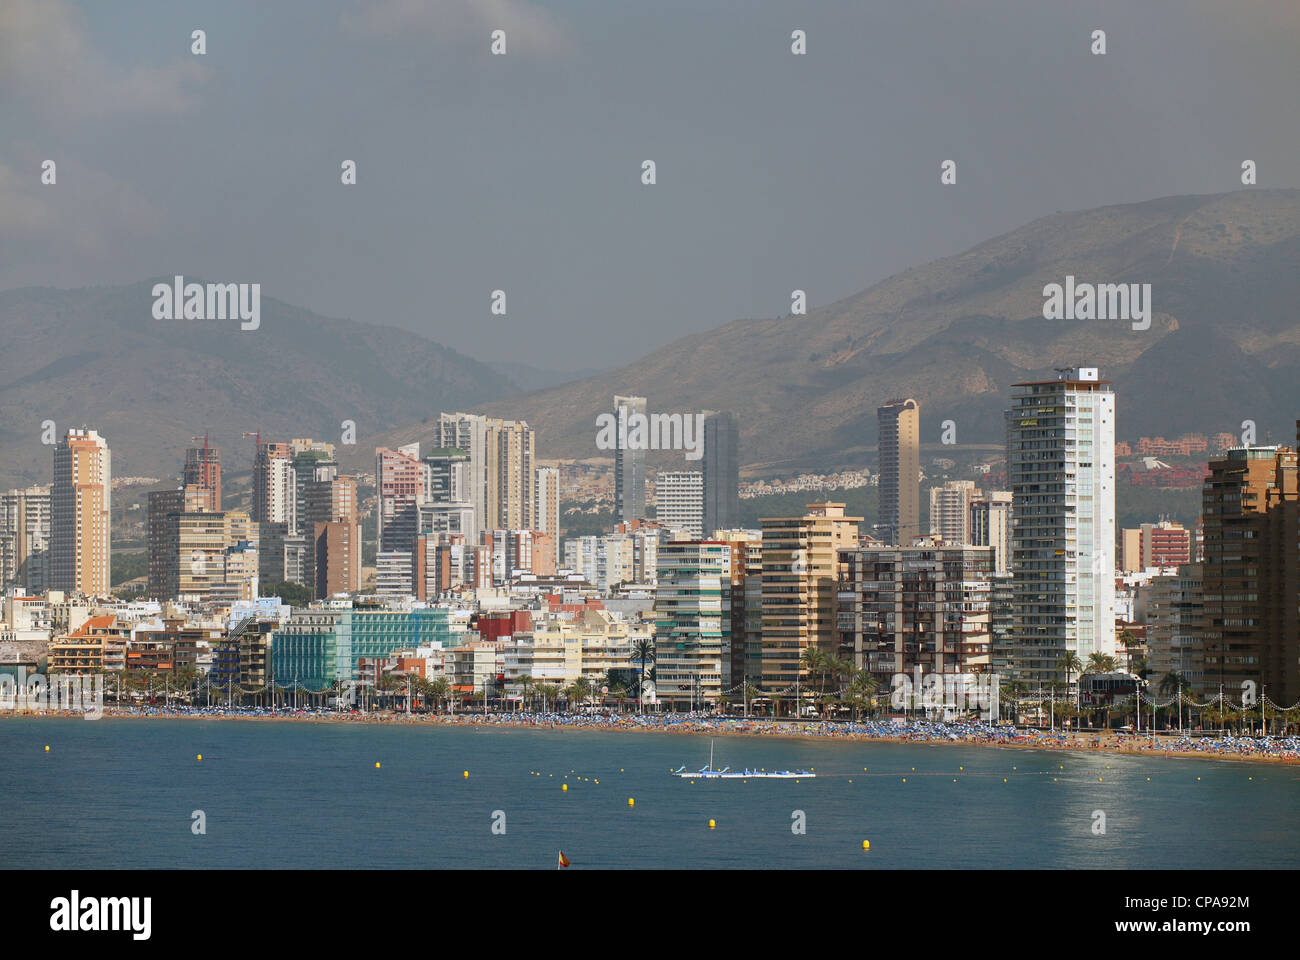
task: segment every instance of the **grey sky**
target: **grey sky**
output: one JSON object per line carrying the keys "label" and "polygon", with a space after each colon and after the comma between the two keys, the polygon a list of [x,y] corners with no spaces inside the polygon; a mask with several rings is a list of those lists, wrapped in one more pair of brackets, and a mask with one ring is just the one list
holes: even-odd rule
{"label": "grey sky", "polygon": [[[1240,161],[1257,161],[1260,186],[1300,187],[1300,6],[1288,0],[1092,2],[683,2],[478,0],[334,2],[73,3],[68,0],[2,0],[0,13],[0,289],[36,284],[76,287],[181,273],[217,280],[262,283],[264,293],[326,314],[409,328],[474,356],[569,369],[627,362],[676,337],[740,318],[786,314],[792,288],[807,289],[813,308],[851,294],[898,270],[946,255],[1053,211],[1240,188]],[[507,29],[509,54],[488,55],[490,30]],[[489,294],[507,290],[508,317],[489,316]],[[790,30],[807,30],[809,54],[790,55]],[[939,186],[942,160],[958,162],[958,186]],[[58,186],[40,186],[40,162],[58,162]],[[339,184],[342,160],[358,161],[358,186]],[[1093,28],[1107,30],[1108,55],[1088,53]],[[207,56],[190,55],[190,31],[207,30]],[[640,185],[642,160],[657,161],[658,185]]]}

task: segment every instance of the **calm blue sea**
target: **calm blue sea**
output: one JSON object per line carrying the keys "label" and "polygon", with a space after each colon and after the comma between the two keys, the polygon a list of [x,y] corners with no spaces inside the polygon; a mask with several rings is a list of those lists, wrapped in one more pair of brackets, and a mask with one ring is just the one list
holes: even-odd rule
{"label": "calm blue sea", "polygon": [[[708,763],[709,737],[589,731],[558,731],[203,720],[0,720],[0,868],[554,868],[561,848],[575,868],[1292,868],[1300,859],[1300,770],[1294,767],[1199,760],[1112,757],[982,747],[864,744],[718,737],[715,746],[716,767],[816,768],[817,780],[690,783],[667,775],[680,764],[697,769]],[[192,812],[204,811],[206,835],[193,834]],[[796,811],[802,811],[807,833],[793,833]],[[1103,813],[1105,834],[1093,830]]]}

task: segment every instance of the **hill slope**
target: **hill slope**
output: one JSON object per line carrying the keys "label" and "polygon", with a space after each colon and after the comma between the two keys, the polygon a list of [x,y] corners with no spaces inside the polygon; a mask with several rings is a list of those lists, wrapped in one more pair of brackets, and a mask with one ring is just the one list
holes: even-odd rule
{"label": "hill slope", "polygon": [[[1183,196],[1046,217],[964,252],[890,277],[855,296],[797,317],[738,321],[676,341],[622,369],[490,405],[493,412],[527,418],[539,431],[538,448],[545,456],[595,456],[595,416],[611,406],[614,393],[645,395],[651,410],[732,409],[742,418],[742,462],[812,465],[868,458],[876,440],[875,407],[892,396],[914,396],[922,405],[922,440],[937,443],[943,419],[956,420],[959,442],[998,441],[1010,384],[1068,365],[1099,365],[1119,393],[1119,436],[1238,429],[1246,417],[1285,438],[1297,411],[1296,375],[1300,346],[1300,190],[1252,190],[1212,196]],[[1092,283],[1151,283],[1153,306],[1151,329],[1139,333],[1124,321],[1043,320],[1043,286],[1069,276]]]}
{"label": "hill slope", "polygon": [[54,420],[60,436],[68,426],[91,425],[110,440],[115,475],[171,476],[178,473],[189,438],[211,428],[213,442],[222,446],[223,461],[237,469],[249,465],[252,443],[239,434],[260,429],[269,439],[308,436],[338,442],[343,419],[356,421],[358,447],[373,452],[373,435],[396,424],[416,422],[442,409],[481,403],[515,390],[503,377],[478,362],[409,332],[351,321],[327,319],[263,295],[259,330],[240,331],[238,321],[153,319],[151,281],[125,286],[67,290],[28,287],[0,294],[0,481],[49,481],[52,453],[40,443],[41,421]]}

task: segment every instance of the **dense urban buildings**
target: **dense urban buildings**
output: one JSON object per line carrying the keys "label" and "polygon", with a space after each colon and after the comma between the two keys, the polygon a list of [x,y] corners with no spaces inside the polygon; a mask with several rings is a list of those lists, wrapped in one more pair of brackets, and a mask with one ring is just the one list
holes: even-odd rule
{"label": "dense urban buildings", "polygon": [[[1001,491],[953,476],[954,462],[936,458],[942,477],[929,488],[929,536],[911,530],[917,404],[904,399],[882,407],[881,523],[874,540],[838,502],[810,503],[802,516],[762,518],[758,530],[709,527],[709,443],[729,478],[736,421],[728,414],[705,413],[705,470],[661,470],[656,477],[656,518],[633,517],[584,535],[562,536],[560,510],[563,468],[537,466],[528,424],[463,413],[441,415],[431,445],[375,450],[375,476],[341,476],[332,444],[309,439],[257,443],[247,510],[222,507],[222,457],[209,439],[187,449],[179,488],[149,490],[143,526],[149,563],[138,600],[108,600],[107,507],[112,486],[107,443],[92,430],[71,430],[55,451],[55,483],[0,494],[0,572],[6,593],[0,648],[17,662],[50,663],[61,671],[199,669],[224,688],[252,682],[294,689],[394,674],[443,677],[458,695],[517,696],[540,675],[587,681],[593,690],[639,690],[639,703],[690,710],[743,696],[748,709],[790,712],[795,689],[824,693],[865,670],[885,692],[897,674],[995,674],[1034,686],[1064,682],[1092,697],[1131,688],[1139,670],[1153,686],[1239,702],[1245,684],[1274,704],[1300,701],[1300,497],[1295,450],[1279,446],[1235,447],[1209,464],[1198,524],[1162,519],[1115,533],[1115,394],[1096,369],[1080,368],[1014,386],[1006,418],[1006,484],[985,460],[970,469]],[[432,642],[410,632],[429,609],[450,623]],[[294,594],[297,610],[261,593],[281,580],[307,588]],[[633,667],[629,647],[638,639],[652,643],[653,671]],[[1092,654],[1117,656],[1119,672],[1097,679]],[[1062,663],[1069,652],[1092,671],[1087,685]],[[57,588],[56,569],[77,571],[83,586]],[[645,476],[627,449],[618,476]],[[373,524],[372,545],[363,550],[363,523]],[[815,648],[825,669],[805,662]],[[626,414],[640,398],[619,398]],[[64,566],[55,561],[61,530]]]}
{"label": "dense urban buildings", "polygon": [[1115,517],[1115,396],[1108,381],[1101,380],[1097,368],[1079,368],[1058,374],[1058,379],[1015,384],[1007,420],[1008,483],[1013,490],[1012,569],[1015,594],[1015,671],[1023,680],[1046,683],[1066,679],[1061,659],[1069,651],[1085,662],[1092,653],[1115,655],[1114,587]]}
{"label": "dense urban buildings", "polygon": [[913,399],[894,399],[878,409],[880,492],[880,521],[876,536],[883,542],[895,545],[906,545],[923,533],[920,524],[920,441],[919,404]]}

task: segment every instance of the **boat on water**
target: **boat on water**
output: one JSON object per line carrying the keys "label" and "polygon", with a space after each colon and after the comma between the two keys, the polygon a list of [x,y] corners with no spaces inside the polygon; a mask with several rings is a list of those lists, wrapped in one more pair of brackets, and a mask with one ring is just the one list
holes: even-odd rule
{"label": "boat on water", "polygon": [[742,771],[734,771],[727,767],[718,770],[713,768],[713,740],[710,742],[710,760],[708,766],[697,771],[687,771],[685,765],[672,772],[675,777],[691,779],[743,779],[758,778],[781,779],[796,779],[815,778],[817,774],[808,770],[775,770],[771,771],[746,769]]}

